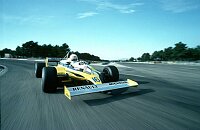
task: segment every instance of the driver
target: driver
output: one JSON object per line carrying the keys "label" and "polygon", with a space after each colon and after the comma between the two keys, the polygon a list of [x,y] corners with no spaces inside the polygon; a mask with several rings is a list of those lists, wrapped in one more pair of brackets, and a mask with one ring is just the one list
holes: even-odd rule
{"label": "driver", "polygon": [[85,64],[84,64],[78,60],[78,56],[75,54],[71,54],[69,58],[68,57],[67,61],[73,69],[81,71],[83,71],[87,69],[87,65]]}
{"label": "driver", "polygon": [[67,58],[67,62],[71,62],[69,63],[73,62],[77,62],[78,60],[78,56],[75,54],[71,54],[69,58]]}
{"label": "driver", "polygon": [[69,58],[67,58],[67,62],[71,68],[72,67],[74,69],[78,70],[79,68],[78,64],[79,66],[78,57],[76,54],[71,54]]}
{"label": "driver", "polygon": [[78,60],[78,56],[75,54],[71,54],[70,57],[71,61],[77,62]]}

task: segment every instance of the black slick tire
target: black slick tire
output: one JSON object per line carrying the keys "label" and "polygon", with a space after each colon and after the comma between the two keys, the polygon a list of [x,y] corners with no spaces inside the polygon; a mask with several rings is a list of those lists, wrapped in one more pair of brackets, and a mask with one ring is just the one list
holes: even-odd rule
{"label": "black slick tire", "polygon": [[115,82],[119,80],[119,73],[118,69],[114,66],[107,66],[103,69],[104,77],[104,81],[107,82]]}
{"label": "black slick tire", "polygon": [[[114,66],[107,66],[103,69],[102,78],[103,82],[105,83],[110,82],[114,82],[119,81],[119,73],[118,69]],[[116,89],[102,92],[104,93],[112,95],[116,95],[121,94],[121,93],[126,91],[128,88],[123,88],[119,89]]]}
{"label": "black slick tire", "polygon": [[57,71],[55,67],[44,67],[42,70],[42,88],[43,92],[48,93],[55,93],[57,89]]}

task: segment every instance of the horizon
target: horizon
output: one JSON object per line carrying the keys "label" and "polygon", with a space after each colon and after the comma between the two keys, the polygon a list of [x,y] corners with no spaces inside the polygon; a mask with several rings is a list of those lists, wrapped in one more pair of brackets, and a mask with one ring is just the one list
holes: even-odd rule
{"label": "horizon", "polygon": [[131,57],[138,58],[144,53],[148,53],[152,54],[154,51],[158,51],[168,47],[174,47],[175,43],[182,42],[190,48],[193,48],[200,44],[200,30],[196,29],[200,26],[199,20],[200,22],[200,0],[194,0],[189,1],[185,0],[155,0],[150,2],[143,0],[125,0],[123,1],[117,0],[61,0],[57,1],[53,0],[32,1],[22,0],[13,1],[9,0],[3,0],[1,5],[3,6],[1,14],[2,30],[0,34],[4,38],[0,40],[1,45],[0,50],[7,48],[12,50],[26,42],[31,41],[38,42],[39,45],[47,44],[56,45],[62,45],[63,43],[67,43],[72,51],[77,51],[81,53],[89,53],[98,56],[102,59],[113,60],[124,59],[128,59]]}

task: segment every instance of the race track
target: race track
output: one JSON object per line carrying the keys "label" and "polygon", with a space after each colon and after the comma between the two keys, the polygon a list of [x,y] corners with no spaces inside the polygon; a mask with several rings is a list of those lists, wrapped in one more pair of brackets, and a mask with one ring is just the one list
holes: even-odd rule
{"label": "race track", "polygon": [[[107,95],[102,93],[97,93],[73,97],[71,102],[63,94],[63,90],[58,90],[58,92],[54,94],[46,94],[41,91],[41,80],[34,77],[34,62],[26,61],[0,60],[0,65],[3,65],[7,67],[7,72],[0,77],[1,105],[1,130],[25,130],[29,129],[36,130],[53,130],[82,129],[84,130],[89,129],[115,130],[119,129],[148,130],[172,130],[170,129],[181,130],[188,129],[195,130],[200,129],[200,66],[175,65],[153,64],[139,64],[121,63],[119,70],[121,80],[129,78],[137,81],[139,84],[138,88],[131,88],[126,92],[120,95],[116,96]],[[95,66],[102,71],[103,66]]]}

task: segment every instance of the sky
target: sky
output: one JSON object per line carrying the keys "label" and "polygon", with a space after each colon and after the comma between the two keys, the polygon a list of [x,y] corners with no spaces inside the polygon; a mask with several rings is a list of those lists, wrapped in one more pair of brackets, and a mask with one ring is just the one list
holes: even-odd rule
{"label": "sky", "polygon": [[0,0],[0,50],[7,48],[15,50],[17,46],[20,46],[24,43],[31,41],[38,42],[39,45],[47,44],[60,45],[67,43],[72,51],[78,51],[82,53],[88,53],[99,56],[101,59],[114,60],[123,59],[132,57],[137,58],[147,52],[151,54],[155,51],[161,50],[168,47],[174,47],[174,43],[182,42],[191,48],[195,47],[200,44],[200,0]]}

